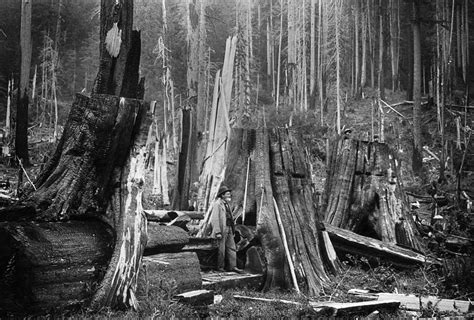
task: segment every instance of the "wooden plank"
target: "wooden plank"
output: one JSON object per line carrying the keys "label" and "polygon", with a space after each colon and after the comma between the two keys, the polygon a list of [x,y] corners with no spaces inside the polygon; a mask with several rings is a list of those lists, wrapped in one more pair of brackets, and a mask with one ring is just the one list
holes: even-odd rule
{"label": "wooden plank", "polygon": [[264,280],[264,274],[251,274],[247,273],[241,274],[234,272],[219,272],[213,271],[211,272],[201,272],[202,280],[202,287],[205,289],[215,289],[234,288],[241,287],[239,288],[255,289],[257,290],[261,288]]}
{"label": "wooden plank", "polygon": [[442,312],[451,312],[449,311],[466,313],[470,312],[474,310],[474,304],[469,301],[458,300],[448,299],[441,299],[435,296],[418,297],[414,295],[397,294],[387,293],[377,293],[378,301],[395,300],[400,301],[401,304],[400,307],[407,310],[416,311],[421,311],[420,304],[425,308],[431,303],[433,307],[437,309]]}
{"label": "wooden plank", "polygon": [[214,291],[212,290],[201,289],[199,290],[195,290],[182,293],[174,296],[174,299],[180,302],[192,305],[193,306],[198,306],[209,305],[213,303],[214,301]]}
{"label": "wooden plank", "polygon": [[359,314],[368,314],[376,310],[385,309],[391,310],[395,310],[399,308],[400,302],[396,300],[387,300],[381,301],[373,301],[351,302],[347,303],[327,302],[315,302],[317,303],[310,302],[310,304],[317,313],[326,315],[331,316],[345,316]]}
{"label": "wooden plank", "polygon": [[[400,306],[400,302],[393,300],[386,300],[384,301],[375,301],[353,302],[348,303],[328,302],[309,302],[309,304],[319,315],[332,316],[345,316],[353,314],[364,314],[369,313],[375,310],[386,309],[395,310]],[[234,295],[233,298],[240,300],[255,301],[287,304],[291,305],[304,306],[304,304],[299,302],[279,299],[272,299]]]}
{"label": "wooden plank", "polygon": [[397,266],[404,267],[427,263],[434,264],[441,264],[439,260],[431,258],[411,250],[397,246],[397,245],[362,236],[347,230],[335,227],[327,223],[324,224],[324,225],[336,250],[338,250],[366,256],[379,258],[390,262]]}

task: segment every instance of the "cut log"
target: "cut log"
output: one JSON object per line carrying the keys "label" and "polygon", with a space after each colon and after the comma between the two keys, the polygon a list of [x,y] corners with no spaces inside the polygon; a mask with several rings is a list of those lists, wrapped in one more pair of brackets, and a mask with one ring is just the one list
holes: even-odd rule
{"label": "cut log", "polygon": [[411,267],[427,263],[440,265],[442,263],[437,260],[416,252],[396,245],[371,238],[362,236],[350,231],[344,229],[338,228],[326,223],[325,227],[337,252],[355,254],[367,257],[376,258],[389,262],[398,267]]}
{"label": "cut log", "polygon": [[204,219],[204,212],[192,211],[182,211],[172,210],[174,211],[166,210],[144,210],[148,220],[150,221],[165,222],[169,222],[179,216],[187,216],[193,220],[200,220]]}
{"label": "cut log", "polygon": [[138,290],[137,295],[139,300],[149,297],[153,297],[160,296],[159,292],[169,292],[172,288],[175,293],[181,293],[190,290],[202,289],[202,282],[199,261],[195,252],[182,252],[180,253],[167,253],[144,257],[142,263],[138,284]]}
{"label": "cut log", "polygon": [[113,230],[104,223],[97,221],[70,221],[53,223],[45,222],[40,223],[18,222],[0,223],[0,270],[2,277],[0,284],[0,316],[5,312],[22,313],[45,312],[54,309],[62,309],[76,305],[80,305],[90,300],[92,293],[101,281],[113,250]]}
{"label": "cut log", "polygon": [[189,236],[186,231],[178,227],[174,226],[169,226],[161,225],[155,222],[148,222],[147,227],[147,242],[145,250],[145,255],[151,255],[159,253],[174,252],[179,252],[185,246],[189,243]]}
{"label": "cut log", "polygon": [[342,137],[336,142],[330,155],[330,164],[325,193],[325,221],[337,227],[345,229],[380,240],[413,248],[420,251],[422,247],[418,237],[418,233],[409,209],[409,204],[403,191],[403,187],[399,177],[398,163],[388,146],[384,143],[359,141]]}

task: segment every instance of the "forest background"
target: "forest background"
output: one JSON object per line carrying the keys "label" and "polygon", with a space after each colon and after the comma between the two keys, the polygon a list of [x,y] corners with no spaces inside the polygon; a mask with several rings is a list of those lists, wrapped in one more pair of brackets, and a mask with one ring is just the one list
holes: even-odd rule
{"label": "forest background", "polygon": [[[197,110],[198,134],[205,132],[209,116],[215,73],[222,67],[227,36],[238,35],[234,72],[234,86],[230,112],[232,126],[261,126],[268,121],[275,125],[289,125],[310,123],[325,132],[340,133],[344,127],[357,126],[354,105],[363,98],[385,99],[386,93],[396,92],[413,102],[412,143],[420,155],[425,138],[422,131],[422,95],[429,109],[436,110],[437,131],[428,133],[445,149],[445,114],[443,106],[468,104],[468,96],[474,91],[472,63],[474,51],[470,49],[473,38],[471,27],[474,7],[469,0],[439,1],[405,0],[324,1],[310,0],[190,0],[135,0],[134,24],[142,33],[141,76],[145,77],[145,101],[157,100],[161,106],[171,96],[176,102],[173,106],[177,111],[191,107]],[[54,137],[65,120],[75,92],[90,93],[98,70],[99,40],[99,1],[85,0],[34,0],[31,9],[32,49],[28,90],[30,100],[28,128],[37,125],[54,127]],[[20,38],[21,0],[4,0],[0,5],[0,48],[0,118],[4,124],[10,82],[14,93],[20,78]],[[372,138],[377,134],[362,123],[360,128]],[[12,124],[15,119],[15,100],[12,94]]]}

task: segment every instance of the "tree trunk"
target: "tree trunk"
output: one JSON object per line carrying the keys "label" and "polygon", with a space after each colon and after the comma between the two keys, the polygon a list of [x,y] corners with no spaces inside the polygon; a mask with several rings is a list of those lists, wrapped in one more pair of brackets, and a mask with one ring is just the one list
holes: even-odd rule
{"label": "tree trunk", "polygon": [[413,22],[413,95],[414,104],[413,107],[413,139],[414,143],[413,158],[413,169],[416,174],[420,174],[422,157],[422,140],[421,107],[421,46],[419,12],[419,0],[413,0],[413,13],[414,17]]}
{"label": "tree trunk", "polygon": [[385,95],[384,74],[384,50],[385,52],[384,45],[384,14],[383,1],[379,0],[379,51],[378,79],[379,99],[385,99]]}
{"label": "tree trunk", "polygon": [[337,227],[345,229],[386,242],[398,244],[421,250],[421,246],[417,238],[418,234],[409,210],[408,204],[403,191],[398,171],[398,164],[387,145],[381,143],[358,141],[342,137],[334,146],[331,154],[329,172],[325,194],[325,221]]}
{"label": "tree trunk", "polygon": [[113,230],[105,224],[98,221],[70,221],[68,222],[6,222],[0,223],[0,269],[2,276],[0,283],[0,316],[5,312],[22,313],[48,312],[54,309],[61,309],[86,303],[101,280],[112,252],[113,236]]}
{"label": "tree trunk", "polygon": [[28,143],[27,131],[28,127],[28,111],[29,103],[28,94],[32,47],[31,38],[31,7],[32,5],[30,0],[22,0],[21,11],[21,33],[20,37],[21,57],[21,66],[20,83],[18,93],[16,124],[15,151],[17,156],[25,166],[29,166]]}

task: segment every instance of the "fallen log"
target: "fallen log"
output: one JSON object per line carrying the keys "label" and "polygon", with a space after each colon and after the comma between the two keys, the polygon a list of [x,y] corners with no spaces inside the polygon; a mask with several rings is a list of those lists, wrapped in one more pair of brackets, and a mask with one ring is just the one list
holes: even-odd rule
{"label": "fallen log", "polygon": [[348,253],[360,255],[368,257],[377,258],[391,263],[396,266],[403,267],[413,267],[413,266],[427,263],[432,264],[441,265],[440,261],[436,259],[428,257],[424,255],[408,249],[389,243],[384,242],[371,238],[359,235],[353,232],[343,229],[335,227],[326,223],[324,225],[336,250],[343,253]]}
{"label": "fallen log", "polygon": [[170,292],[181,293],[190,290],[202,289],[202,281],[199,261],[195,252],[181,252],[179,253],[166,253],[143,257],[142,264],[140,270],[138,282],[137,296],[139,300],[149,297],[154,297],[158,296],[163,292]]}
{"label": "fallen log", "polygon": [[144,210],[146,216],[149,221],[164,222],[169,222],[180,216],[187,216],[193,220],[200,220],[204,219],[204,212],[194,211],[183,211],[171,210],[173,211],[167,210]]}
{"label": "fallen log", "polygon": [[90,300],[92,293],[99,285],[112,253],[113,247],[113,230],[104,223],[99,221],[70,221],[66,222],[9,222],[0,223],[0,270],[2,270],[2,281],[0,281],[0,314],[8,312],[19,313],[46,312],[55,309],[61,309],[82,304]]}
{"label": "fallen log", "polygon": [[366,290],[356,289],[352,289],[348,291],[348,293],[355,296],[361,296],[365,299],[370,299],[380,301],[394,300],[400,302],[400,308],[411,311],[422,311],[422,308],[426,308],[430,307],[435,308],[441,312],[447,312],[468,313],[474,311],[474,303],[470,301],[450,299],[444,299],[434,296],[418,296],[411,294],[378,293],[373,293]]}
{"label": "fallen log", "polygon": [[144,254],[147,255],[151,255],[159,253],[174,252],[178,252],[186,246],[189,242],[189,236],[186,231],[180,228],[175,226],[171,226],[161,225],[155,222],[148,222],[147,227],[147,242]]}

